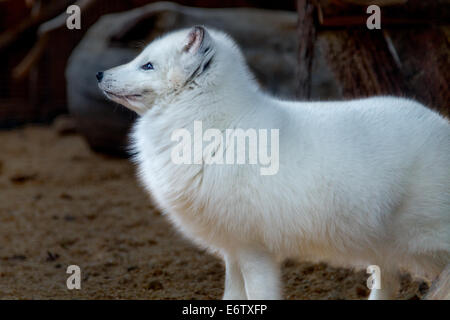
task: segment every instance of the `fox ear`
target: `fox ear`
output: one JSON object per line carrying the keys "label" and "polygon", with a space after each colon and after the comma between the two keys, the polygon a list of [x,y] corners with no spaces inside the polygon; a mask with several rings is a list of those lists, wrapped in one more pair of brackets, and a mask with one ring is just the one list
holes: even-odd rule
{"label": "fox ear", "polygon": [[193,54],[200,53],[202,49],[207,49],[211,43],[211,39],[206,29],[202,26],[193,26],[187,35],[183,49],[183,52]]}
{"label": "fox ear", "polygon": [[202,26],[194,26],[189,32],[185,40],[182,51],[181,61],[187,81],[188,82],[202,74],[210,64],[211,60],[215,54],[215,50],[213,44],[213,40],[206,29]]}

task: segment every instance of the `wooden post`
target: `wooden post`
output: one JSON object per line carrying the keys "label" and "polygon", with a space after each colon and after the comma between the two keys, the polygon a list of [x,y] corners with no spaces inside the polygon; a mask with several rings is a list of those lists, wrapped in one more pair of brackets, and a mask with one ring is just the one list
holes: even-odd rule
{"label": "wooden post", "polygon": [[397,62],[390,51],[382,30],[347,29],[349,30],[339,30],[325,33],[325,41],[320,42],[325,58],[329,64],[341,86],[343,98],[354,98],[365,97],[375,95],[390,95],[403,96],[408,93],[405,87],[403,78]]}
{"label": "wooden post", "polygon": [[316,35],[316,29],[314,16],[315,8],[313,1],[309,0],[297,0],[298,22],[298,38],[299,42],[298,53],[298,69],[297,73],[298,83],[297,97],[301,99],[309,99],[311,95],[311,75],[314,52],[314,46]]}

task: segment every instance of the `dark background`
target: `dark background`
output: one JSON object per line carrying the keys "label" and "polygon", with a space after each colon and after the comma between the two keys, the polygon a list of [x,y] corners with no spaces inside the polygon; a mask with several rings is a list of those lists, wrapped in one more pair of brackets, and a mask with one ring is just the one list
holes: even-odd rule
{"label": "dark background", "polygon": [[[358,4],[375,3],[382,4],[397,1],[336,0],[314,1],[298,0],[274,1],[238,0],[185,0],[176,2],[184,5],[196,7],[253,7],[282,10],[298,11],[300,16],[298,39],[299,52],[298,61],[299,74],[297,78],[299,90],[297,97],[310,98],[311,63],[314,56],[311,48],[319,45],[323,47],[324,56],[341,88],[341,97],[361,96],[384,93],[411,96],[448,115],[449,105],[449,38],[448,23],[450,19],[448,0],[410,0],[405,3],[401,0],[395,6],[382,6],[382,31],[370,31],[365,28],[366,6]],[[126,10],[152,2],[147,0],[113,0],[61,1],[37,0],[0,0],[0,59],[2,68],[0,75],[0,128],[8,128],[28,122],[49,121],[59,114],[67,112],[67,98],[64,72],[71,52],[92,24],[104,14]],[[82,30],[67,30],[64,23],[49,32],[39,36],[39,28],[45,22],[65,13],[67,6],[74,3],[82,5]],[[317,41],[325,34],[325,41]]]}

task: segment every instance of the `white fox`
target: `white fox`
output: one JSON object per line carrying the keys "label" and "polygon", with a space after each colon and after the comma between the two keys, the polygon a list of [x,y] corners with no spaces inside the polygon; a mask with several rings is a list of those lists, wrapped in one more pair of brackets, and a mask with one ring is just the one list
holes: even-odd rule
{"label": "white fox", "polygon": [[[440,274],[450,263],[450,122],[415,101],[392,97],[382,97],[336,102],[297,102],[280,100],[263,93],[254,80],[237,45],[225,33],[199,26],[190,29],[176,31],[154,41],[137,57],[127,64],[97,74],[99,86],[107,97],[140,114],[132,134],[140,178],[161,209],[184,235],[223,258],[226,266],[224,299],[279,299],[283,296],[280,283],[279,262],[287,257],[326,261],[332,264],[355,267],[378,265],[381,271],[381,286],[374,286],[368,299],[394,299],[398,285],[397,272],[400,267],[433,278]],[[184,128],[192,132],[194,121],[201,121],[204,128],[229,129],[279,129],[279,171],[273,175],[261,175],[258,164],[223,165],[217,164],[175,164],[171,159],[172,148],[178,143],[170,138],[175,130]]]}

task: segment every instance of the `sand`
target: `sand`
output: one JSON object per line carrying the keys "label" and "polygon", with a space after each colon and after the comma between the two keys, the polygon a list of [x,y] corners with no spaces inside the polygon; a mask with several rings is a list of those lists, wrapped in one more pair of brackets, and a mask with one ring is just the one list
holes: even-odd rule
{"label": "sand", "polygon": [[[219,299],[223,291],[224,266],[220,260],[195,247],[175,230],[153,205],[137,181],[134,166],[126,159],[114,158],[92,152],[81,136],[58,125],[48,126],[30,126],[10,131],[0,131],[0,299]],[[365,271],[354,272],[346,269],[330,267],[324,264],[288,261],[283,264],[284,295],[288,299],[365,299],[368,294]],[[428,286],[425,282],[413,281],[409,275],[403,275],[399,299],[419,299],[426,293]],[[81,290],[68,290],[66,286],[66,268],[71,264],[80,265],[82,276]]]}

